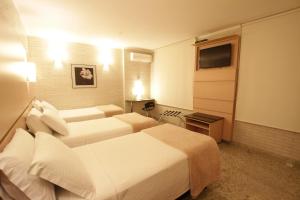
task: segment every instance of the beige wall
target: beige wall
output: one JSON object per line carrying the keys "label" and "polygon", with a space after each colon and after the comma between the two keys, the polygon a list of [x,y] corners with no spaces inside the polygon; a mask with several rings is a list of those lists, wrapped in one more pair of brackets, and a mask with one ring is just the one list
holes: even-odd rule
{"label": "beige wall", "polygon": [[[60,109],[64,109],[80,107],[84,107],[102,104],[107,104],[112,103],[123,107],[123,50],[119,49],[113,49],[113,64],[110,66],[109,71],[103,71],[102,65],[99,64],[99,52],[97,48],[93,46],[84,44],[72,43],[67,44],[67,52],[69,58],[65,61],[62,69],[58,69],[54,67],[53,62],[48,56],[48,41],[34,37],[29,37],[29,60],[37,64],[37,75],[36,94],[37,98],[44,99],[52,103]],[[73,89],[72,87],[71,70],[71,64],[85,64],[96,65],[97,88],[87,88]]]}
{"label": "beige wall", "polygon": [[165,105],[187,109],[192,110],[193,106],[193,100],[192,102],[193,92],[193,78],[195,57],[194,52],[193,39],[192,39],[157,49],[155,51],[154,62],[152,66],[151,81],[151,96],[157,100],[157,103]]}
{"label": "beige wall", "polygon": [[[300,130],[300,125],[299,121],[300,117],[300,81],[299,77],[300,71],[300,56],[299,58],[300,46],[299,9],[293,12],[285,13],[281,15],[247,24],[242,26],[241,39],[242,37],[239,79],[236,114],[236,125],[233,136],[233,141],[295,159],[299,160],[299,148],[295,146],[300,142],[299,134]],[[192,105],[192,85],[193,77],[190,73],[194,66],[193,62],[194,49],[191,45],[194,41],[192,40],[178,43],[155,50],[155,60],[152,71],[152,95],[157,99],[159,103],[165,105],[159,105],[155,113],[157,117],[166,109],[182,110],[185,114],[190,112],[189,105]],[[187,90],[191,89],[191,92],[183,91],[177,85],[184,85]],[[171,119],[165,119],[178,125],[177,120]],[[174,80],[171,75],[182,74]],[[173,63],[175,72],[170,70]],[[179,99],[183,97],[185,106]],[[172,85],[173,91],[167,90]],[[177,109],[179,108],[187,108],[187,110]],[[232,34],[232,29],[228,31]],[[158,87],[161,83],[162,87]],[[189,65],[183,63],[190,63]]]}
{"label": "beige wall", "polygon": [[27,41],[23,27],[16,9],[12,0],[0,0],[0,25],[1,29],[0,34],[0,91],[1,95],[0,102],[0,139],[4,135],[24,110],[33,96],[33,91],[30,84],[26,81],[26,72],[25,68]]}
{"label": "beige wall", "polygon": [[[147,50],[133,49],[125,49],[124,54],[124,77],[125,81],[124,85],[125,95],[125,99],[133,99],[134,97],[132,94],[132,89],[134,85],[134,81],[138,78],[142,81],[144,88],[144,93],[143,98],[149,98],[150,96],[150,90],[151,68],[151,63],[136,62],[130,61],[130,52],[136,52],[141,53],[152,54],[153,52]],[[144,103],[135,103],[134,110],[136,112],[143,113],[140,108],[144,107]],[[127,102],[126,107],[126,111],[129,112],[130,110],[130,106]]]}
{"label": "beige wall", "polygon": [[289,13],[252,23],[244,25],[242,29],[242,36],[238,92],[236,112],[236,120],[268,126],[296,132],[300,132],[300,91],[300,59],[299,55],[300,49],[300,10],[295,12]]}

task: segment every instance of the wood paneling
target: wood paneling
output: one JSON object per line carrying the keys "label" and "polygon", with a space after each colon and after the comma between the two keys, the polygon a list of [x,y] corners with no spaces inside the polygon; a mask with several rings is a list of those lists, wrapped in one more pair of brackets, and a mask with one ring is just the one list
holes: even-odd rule
{"label": "wood paneling", "polygon": [[194,98],[194,108],[201,109],[203,109],[211,111],[216,111],[225,113],[230,114],[232,114],[233,110],[233,105],[232,101],[228,101],[216,100],[206,99]]}
{"label": "wood paneling", "polygon": [[235,98],[235,82],[231,81],[218,81],[214,82],[208,81],[210,82],[194,82],[194,98],[201,98],[212,99],[229,101],[233,101]]}
{"label": "wood paneling", "polygon": [[236,71],[235,67],[226,67],[222,68],[206,69],[200,69],[196,71],[195,72],[194,77],[194,81],[230,81],[235,81],[236,75]]}
{"label": "wood paneling", "polygon": [[32,107],[32,100],[26,107],[25,109],[15,120],[11,127],[10,126],[7,132],[3,137],[0,142],[0,152],[2,152],[5,147],[10,141],[14,135],[17,128],[20,128],[27,129],[26,124],[26,117],[30,111]]}
{"label": "wood paneling", "polygon": [[[194,98],[193,107],[194,111],[199,112],[210,114],[218,116],[224,117],[222,140],[231,141],[232,139],[233,125],[234,117],[236,96],[237,80],[238,65],[239,49],[239,36],[230,36],[227,37],[205,42],[196,44],[195,53],[196,51],[196,60],[194,78]],[[226,67],[220,68],[216,68],[204,69],[200,68],[198,60],[199,52],[202,49],[208,48],[225,44],[229,44],[227,43],[231,43],[232,47],[232,56],[231,65]]]}

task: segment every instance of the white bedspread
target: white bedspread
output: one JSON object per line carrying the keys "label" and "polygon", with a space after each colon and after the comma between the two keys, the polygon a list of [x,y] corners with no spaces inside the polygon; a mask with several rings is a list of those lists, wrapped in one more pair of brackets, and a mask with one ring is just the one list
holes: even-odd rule
{"label": "white bedspread", "polygon": [[133,132],[131,125],[124,122],[118,119],[113,117],[97,119],[92,120],[77,122],[68,123],[69,135],[64,136],[59,134],[55,134],[55,136],[62,140],[66,144],[71,147],[81,146],[87,144],[93,143],[104,140],[125,135],[129,134]]}
{"label": "white bedspread", "polygon": [[[97,194],[95,200],[169,200],[173,200],[185,192],[189,189],[189,171],[187,157],[184,153],[172,147],[167,145],[152,137],[143,133],[138,133],[100,142],[80,147],[74,148],[74,150],[81,158],[89,172],[95,184]],[[81,198],[63,189],[58,189],[56,193],[58,200],[76,200]]]}
{"label": "white bedspread", "polygon": [[100,118],[104,118],[105,116],[105,115],[104,111],[101,110],[96,107],[87,107],[89,108],[84,108],[65,110],[59,110],[59,115],[67,122],[74,122],[88,120]]}

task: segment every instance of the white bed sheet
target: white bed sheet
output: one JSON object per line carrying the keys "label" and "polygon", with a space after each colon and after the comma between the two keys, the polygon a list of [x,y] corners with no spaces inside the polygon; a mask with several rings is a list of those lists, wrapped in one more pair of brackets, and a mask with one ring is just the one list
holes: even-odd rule
{"label": "white bed sheet", "polygon": [[129,134],[134,132],[131,125],[113,117],[97,119],[92,120],[76,122],[72,122],[67,124],[69,129],[69,134],[65,136],[59,134],[55,134],[55,136],[62,140],[65,144],[71,147],[81,146],[87,144],[89,144],[116,137],[117,137]]}
{"label": "white bed sheet", "polygon": [[[167,145],[152,137],[144,133],[143,132],[112,139],[97,143],[75,148],[74,149],[84,163],[96,187],[96,200],[173,200],[185,192],[189,189],[189,171],[187,157],[184,153],[172,147]],[[72,193],[62,189],[57,189],[56,194],[58,200],[81,200],[82,198],[77,196]]]}
{"label": "white bed sheet", "polygon": [[105,112],[96,107],[86,107],[88,108],[84,108],[65,110],[59,110],[59,115],[67,122],[74,122],[88,120],[102,118],[106,117],[105,116]]}

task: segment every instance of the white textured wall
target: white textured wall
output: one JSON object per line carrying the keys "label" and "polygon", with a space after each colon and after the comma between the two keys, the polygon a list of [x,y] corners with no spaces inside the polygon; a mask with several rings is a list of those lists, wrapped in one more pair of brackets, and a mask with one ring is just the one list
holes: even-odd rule
{"label": "white textured wall", "polygon": [[151,96],[156,99],[158,104],[161,104],[176,107],[192,110],[193,106],[193,80],[195,61],[195,52],[193,44],[194,39],[188,40],[164,47],[155,50],[154,62],[152,66],[151,83]]}
{"label": "white textured wall", "polygon": [[[53,63],[48,56],[48,44],[46,40],[34,37],[29,37],[29,60],[37,64],[37,72],[36,95],[39,98],[47,100],[59,108],[62,109],[91,106],[95,105],[112,103],[118,105],[123,106],[123,71],[122,50],[118,49],[113,50],[113,63],[110,67],[109,71],[103,71],[102,67],[99,63],[99,58],[98,49],[95,47],[90,45],[73,43],[67,45],[67,52],[69,56],[62,69],[56,69],[53,65]],[[81,88],[73,89],[72,87],[71,70],[71,64],[85,64],[96,65],[97,70],[97,88]]]}
{"label": "white textured wall", "polygon": [[300,9],[298,11],[281,15],[249,24],[244,25],[242,29],[242,37],[241,46],[240,65],[236,114],[236,119],[238,120],[296,132],[300,132],[300,55]]}

